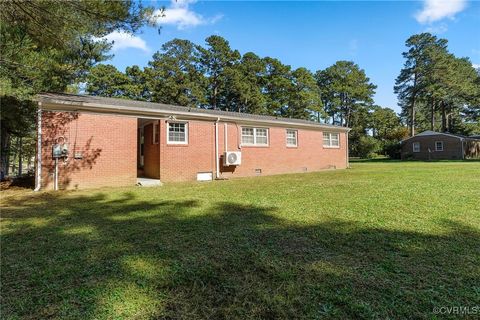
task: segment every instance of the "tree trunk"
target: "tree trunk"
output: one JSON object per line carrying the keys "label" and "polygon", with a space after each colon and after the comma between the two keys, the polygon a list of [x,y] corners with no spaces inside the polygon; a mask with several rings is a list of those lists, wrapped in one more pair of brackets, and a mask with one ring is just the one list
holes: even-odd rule
{"label": "tree trunk", "polygon": [[447,131],[450,132],[451,132],[451,127],[452,129],[454,120],[453,118],[453,113],[449,113],[448,115],[447,113]]}
{"label": "tree trunk", "polygon": [[410,116],[411,117],[410,122],[410,136],[414,136],[415,134],[415,110],[416,94],[415,89],[416,91],[417,83],[417,74],[415,71],[414,78],[413,89],[414,91],[412,95],[411,107]]}
{"label": "tree trunk", "polygon": [[217,86],[215,83],[213,90],[213,101],[212,106],[215,111],[217,108]]}
{"label": "tree trunk", "polygon": [[411,108],[410,115],[411,119],[410,120],[410,135],[412,138],[415,134],[415,94],[412,98]]}
{"label": "tree trunk", "polygon": [[430,122],[431,120],[431,126],[430,126],[432,131],[434,131],[435,125],[435,100],[436,99],[432,98],[431,105],[431,117]]}
{"label": "tree trunk", "polygon": [[22,155],[23,141],[22,137],[19,138],[19,142],[18,157],[19,157],[18,162],[19,163],[18,170],[18,176],[20,176],[22,175],[23,163]]}
{"label": "tree trunk", "polygon": [[447,130],[447,119],[445,103],[442,100],[441,104],[442,120],[442,132],[446,132]]}
{"label": "tree trunk", "polygon": [[9,163],[10,143],[11,137],[9,133],[4,130],[2,130],[0,140],[1,148],[0,163],[1,161],[0,167],[1,165],[0,174],[0,179],[4,179],[7,175],[8,177]]}
{"label": "tree trunk", "polygon": [[[11,160],[12,166],[12,172],[10,173],[14,174],[18,173],[17,166],[17,158],[19,150],[19,137],[15,138],[15,143],[16,147],[13,151],[13,155]],[[9,160],[9,165],[10,163],[10,158]]]}

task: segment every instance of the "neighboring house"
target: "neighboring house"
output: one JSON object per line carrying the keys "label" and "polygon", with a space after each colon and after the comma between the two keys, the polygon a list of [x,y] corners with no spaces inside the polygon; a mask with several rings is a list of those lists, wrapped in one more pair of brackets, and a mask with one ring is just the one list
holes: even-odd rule
{"label": "neighboring house", "polygon": [[457,159],[476,158],[480,156],[480,139],[447,133],[443,133],[431,131],[426,131],[402,141],[402,148],[401,154],[403,159],[432,160],[448,160]]}
{"label": "neighboring house", "polygon": [[316,171],[324,169],[342,169],[348,167],[348,128],[323,124],[304,120],[174,106],[156,103],[79,95],[46,93],[38,95],[36,99],[39,104],[38,149],[36,189],[44,188],[51,189],[135,185],[138,177],[146,177],[163,181],[206,180],[287,173]]}

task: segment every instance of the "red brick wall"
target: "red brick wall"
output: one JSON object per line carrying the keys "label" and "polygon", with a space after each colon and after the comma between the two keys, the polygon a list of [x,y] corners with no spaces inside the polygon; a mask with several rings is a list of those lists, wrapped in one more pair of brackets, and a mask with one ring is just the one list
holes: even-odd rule
{"label": "red brick wall", "polygon": [[188,145],[179,145],[167,144],[167,122],[162,119],[160,129],[160,139],[161,143],[160,150],[160,179],[163,181],[175,181],[196,180],[196,176],[198,172],[210,172],[214,171],[215,159],[215,145],[214,126],[213,122],[201,121],[188,121]]}
{"label": "red brick wall", "polygon": [[[256,169],[261,169],[261,175],[265,175],[311,171],[333,168],[346,168],[346,133],[340,133],[340,149],[323,148],[323,132],[319,131],[298,129],[298,148],[286,147],[286,128],[274,127],[269,127],[269,147],[245,147],[239,148],[240,140],[239,131],[242,127],[229,122],[227,132],[228,151],[242,150],[242,165],[235,167],[224,167],[220,160],[220,170],[223,177],[241,177],[257,175]],[[167,144],[166,133],[166,120],[161,120],[161,133],[160,180],[167,181],[195,180],[198,172],[212,172],[215,176],[215,129],[214,122],[200,121],[189,121],[189,145],[173,145]],[[225,148],[224,140],[225,128],[224,122],[219,122],[219,154],[222,159]]]}
{"label": "red brick wall", "polygon": [[[59,187],[63,189],[109,186],[132,185],[136,184],[137,154],[137,118],[81,113],[42,112],[42,186],[46,189],[53,189],[53,182],[54,162],[52,158],[52,146],[58,137],[63,136],[68,140],[69,152],[67,161],[59,160]],[[74,159],[75,153],[82,153],[83,159]]]}
{"label": "red brick wall", "polygon": [[[462,159],[462,143],[459,138],[443,135],[428,135],[426,136],[417,136],[405,141],[402,145],[402,159],[431,160],[454,159]],[[436,141],[443,141],[444,148],[443,151],[436,151],[435,146]],[[413,142],[420,142],[420,152],[413,152]]]}
{"label": "red brick wall", "polygon": [[[44,188],[53,189],[53,175],[54,167],[51,153],[54,140],[60,136],[65,136],[68,140],[70,147],[68,162],[60,161],[60,176],[59,183],[61,188],[76,188],[127,185],[135,185],[137,170],[137,118],[103,115],[44,112],[42,125],[43,134],[42,167],[42,177]],[[220,171],[223,177],[229,178],[251,176],[257,175],[256,169],[261,169],[261,175],[314,171],[332,168],[346,168],[346,133],[340,133],[340,148],[330,149],[323,147],[323,132],[319,131],[298,129],[298,147],[286,147],[286,128],[269,127],[269,147],[239,147],[241,126],[228,122],[228,151],[242,150],[242,164],[238,166],[223,167],[222,162],[223,153],[227,150],[225,143],[225,123],[219,122],[219,138]],[[145,125],[144,174],[149,177],[159,178],[163,181],[178,181],[195,180],[198,172],[212,172],[215,177],[215,126],[213,121],[188,121],[188,145],[175,145],[167,143],[167,121],[163,118],[160,122],[160,144],[152,144],[153,124]],[[82,152],[83,159],[74,159],[75,152]]]}
{"label": "red brick wall", "polygon": [[144,168],[143,166],[145,176],[150,178],[159,179],[160,177],[160,157],[159,144],[153,144],[153,124],[149,124],[144,126]]}

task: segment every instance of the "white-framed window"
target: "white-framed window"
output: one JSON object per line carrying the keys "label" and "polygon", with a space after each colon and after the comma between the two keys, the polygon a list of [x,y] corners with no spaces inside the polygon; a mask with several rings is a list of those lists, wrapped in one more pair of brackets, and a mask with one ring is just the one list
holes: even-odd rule
{"label": "white-framed window", "polygon": [[435,151],[444,151],[444,146],[443,141],[436,141],[435,144]]}
{"label": "white-framed window", "polygon": [[286,145],[290,147],[296,147],[297,145],[297,130],[287,129],[286,132]]}
{"label": "white-framed window", "polygon": [[159,142],[159,123],[157,122],[158,123],[153,123],[153,130],[152,143],[154,144],[158,144]]}
{"label": "white-framed window", "polygon": [[412,147],[413,148],[413,152],[420,152],[420,142],[413,142]]}
{"label": "white-framed window", "polygon": [[339,137],[339,133],[325,132],[323,134],[323,146],[327,148],[339,148],[340,146]]}
{"label": "white-framed window", "polygon": [[266,128],[243,127],[242,127],[241,136],[241,141],[242,145],[251,145],[268,146],[268,129]]}
{"label": "white-framed window", "polygon": [[188,123],[182,122],[168,122],[167,127],[167,143],[170,144],[188,144]]}

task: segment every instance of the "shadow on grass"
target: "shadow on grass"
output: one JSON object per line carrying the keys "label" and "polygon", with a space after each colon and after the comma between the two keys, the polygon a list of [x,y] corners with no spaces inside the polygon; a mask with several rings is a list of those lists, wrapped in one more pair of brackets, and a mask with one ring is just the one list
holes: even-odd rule
{"label": "shadow on grass", "polygon": [[88,319],[111,318],[207,318],[211,319],[232,318],[433,318],[432,309],[437,306],[473,306],[480,296],[478,277],[480,234],[471,228],[447,221],[443,225],[445,232],[435,235],[369,228],[362,225],[337,221],[312,225],[296,225],[279,218],[274,207],[248,206],[231,202],[219,202],[208,206],[196,200],[160,201],[141,201],[131,193],[125,193],[122,198],[112,201],[102,193],[89,196],[55,196],[47,194],[37,197],[5,201],[2,216],[6,224],[2,228],[2,313],[4,318],[71,318]]}

